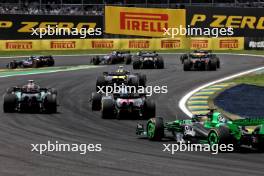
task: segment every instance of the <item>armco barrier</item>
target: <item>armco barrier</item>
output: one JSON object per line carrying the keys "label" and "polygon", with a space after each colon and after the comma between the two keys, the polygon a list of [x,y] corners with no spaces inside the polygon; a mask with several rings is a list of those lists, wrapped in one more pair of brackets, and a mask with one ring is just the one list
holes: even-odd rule
{"label": "armco barrier", "polygon": [[0,51],[31,51],[38,50],[90,50],[95,49],[102,50],[100,49],[115,50],[166,50],[189,49],[196,49],[219,50],[244,50],[244,38],[240,37],[234,37],[232,38],[176,38],[172,39],[164,38],[158,38],[146,39],[142,38],[138,39],[73,39],[41,40],[0,40]]}

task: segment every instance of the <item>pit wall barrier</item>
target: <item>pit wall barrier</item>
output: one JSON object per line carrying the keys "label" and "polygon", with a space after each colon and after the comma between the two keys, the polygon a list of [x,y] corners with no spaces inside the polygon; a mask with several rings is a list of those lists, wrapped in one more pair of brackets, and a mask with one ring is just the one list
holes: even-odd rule
{"label": "pit wall barrier", "polygon": [[217,50],[244,50],[244,37],[213,38],[183,38],[167,38],[137,39],[63,39],[29,40],[0,40],[0,51],[26,51],[49,50],[92,50],[96,49],[101,50],[150,50],[171,50],[194,49]]}

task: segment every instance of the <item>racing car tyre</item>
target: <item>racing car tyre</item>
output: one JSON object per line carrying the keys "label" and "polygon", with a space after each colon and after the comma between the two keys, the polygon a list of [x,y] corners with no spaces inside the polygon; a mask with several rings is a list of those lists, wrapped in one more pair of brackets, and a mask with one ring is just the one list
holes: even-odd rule
{"label": "racing car tyre", "polygon": [[217,64],[216,60],[211,60],[211,62],[209,62],[206,66],[206,70],[213,71],[215,71],[217,68]]}
{"label": "racing car tyre", "polygon": [[164,136],[164,127],[163,118],[159,117],[155,117],[157,118],[151,118],[147,123],[147,136],[149,140],[158,141],[162,140],[162,139]]}
{"label": "racing car tyre", "polygon": [[54,66],[55,62],[55,61],[50,55],[50,58],[48,60],[48,66]]}
{"label": "racing car tyre", "polygon": [[100,62],[100,60],[98,56],[97,56],[93,58],[92,57],[92,62],[94,65],[98,65]]}
{"label": "racing car tyre", "polygon": [[233,144],[233,147],[236,148],[237,148],[237,145],[236,140],[232,135],[230,132],[229,128],[225,126],[221,126],[217,128],[213,128],[209,131],[208,136],[208,143],[212,146],[214,144],[220,144],[218,145],[225,144]]}
{"label": "racing car tyre", "polygon": [[147,99],[145,102],[144,107],[144,111],[143,115],[145,119],[147,119],[155,117],[156,113],[156,109],[155,102],[153,100]]}
{"label": "racing car tyre", "polygon": [[101,90],[97,87],[101,87],[106,86],[106,82],[104,76],[99,76],[98,78],[97,76],[96,86],[96,90],[97,92]]}
{"label": "racing car tyre", "polygon": [[38,68],[39,66],[39,62],[35,60],[33,60],[32,67],[34,68]]}
{"label": "racing car tyre", "polygon": [[147,79],[145,74],[140,74],[138,75],[139,79],[139,86],[147,87],[146,86],[146,81]]}
{"label": "racing car tyre", "polygon": [[164,62],[162,58],[160,57],[158,57],[156,63],[156,68],[159,69],[164,69]]}
{"label": "racing car tyre", "polygon": [[137,77],[131,77],[129,80],[129,85],[132,86],[138,87],[139,85],[139,78]]}
{"label": "racing car tyre", "polygon": [[55,88],[51,88],[50,91],[51,94],[53,94],[57,95],[57,90]]}
{"label": "racing car tyre", "polygon": [[45,109],[47,113],[56,113],[57,111],[57,96],[54,94],[50,94],[52,95],[47,95],[45,102]]}
{"label": "racing car tyre", "polygon": [[102,118],[105,119],[110,119],[114,117],[114,104],[112,100],[113,99],[104,99],[102,102]]}
{"label": "racing car tyre", "polygon": [[264,125],[259,125],[261,126],[256,127],[252,134],[254,134],[254,136],[256,139],[257,143],[256,143],[252,146],[255,148],[260,152],[264,152],[264,136],[263,134],[259,134],[259,130],[260,132],[261,128],[264,128]]}
{"label": "racing car tyre", "polygon": [[124,59],[125,64],[128,65],[130,64],[132,60],[130,56],[126,57]]}
{"label": "racing car tyre", "polygon": [[137,59],[138,60],[134,60],[133,65],[133,69],[140,69],[141,65],[141,61]]}
{"label": "racing car tyre", "polygon": [[191,61],[189,59],[185,59],[183,62],[183,67],[184,71],[190,71],[191,69]]}
{"label": "racing car tyre", "polygon": [[102,97],[101,94],[99,94],[95,92],[93,92],[92,95],[92,109],[93,111],[97,111],[101,110],[101,101]]}
{"label": "racing car tyre", "polygon": [[12,94],[10,93],[14,92],[14,88],[12,87],[11,87],[9,88],[8,88],[6,92],[8,94]]}
{"label": "racing car tyre", "polygon": [[3,109],[5,113],[11,113],[15,111],[16,103],[17,99],[16,95],[12,94],[5,94],[4,97]]}
{"label": "racing car tyre", "polygon": [[8,64],[8,68],[11,69],[16,69],[17,68],[17,64],[15,62],[11,62]]}

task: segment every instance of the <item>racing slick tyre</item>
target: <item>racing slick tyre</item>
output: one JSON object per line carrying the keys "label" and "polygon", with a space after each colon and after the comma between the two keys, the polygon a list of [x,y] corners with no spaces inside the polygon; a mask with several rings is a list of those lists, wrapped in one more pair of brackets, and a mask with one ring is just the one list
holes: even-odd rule
{"label": "racing slick tyre", "polygon": [[259,125],[261,126],[256,127],[252,134],[254,135],[255,141],[254,139],[253,147],[259,151],[260,152],[264,152],[264,134],[259,134],[259,131],[261,131],[261,128],[264,128],[264,125]]}
{"label": "racing slick tyre", "polygon": [[146,87],[146,83],[147,79],[145,74],[140,74],[138,75],[139,81],[139,86],[141,86]]}
{"label": "racing slick tyre", "polygon": [[99,56],[95,56],[97,57],[92,58],[91,63],[94,65],[99,65],[100,61],[100,60]]}
{"label": "racing slick tyre", "polygon": [[136,59],[138,60],[134,60],[133,65],[133,69],[140,69],[141,68],[141,64],[142,64],[140,60]]}
{"label": "racing slick tyre", "polygon": [[157,59],[156,64],[156,68],[159,69],[164,69],[164,62],[162,58],[160,57],[158,58]]}
{"label": "racing slick tyre", "polygon": [[54,66],[55,65],[55,61],[51,56],[48,60],[48,64],[46,65],[50,66]]}
{"label": "racing slick tyre", "polygon": [[[106,82],[104,76],[99,76],[98,78],[97,76],[96,85],[96,91],[98,92],[102,89],[99,89],[105,86],[106,86]],[[103,90],[105,90],[104,88]]]}
{"label": "racing slick tyre", "polygon": [[101,94],[99,94],[95,92],[93,92],[92,95],[92,100],[91,98],[92,104],[92,109],[93,111],[97,111],[101,110],[101,101],[102,97]]}
{"label": "racing slick tyre", "polygon": [[33,68],[37,68],[41,65],[40,64],[38,61],[34,60],[33,59],[32,66]]}
{"label": "racing slick tyre", "polygon": [[102,112],[101,117],[104,119],[109,119],[114,118],[114,103],[112,99],[105,99],[103,100],[102,101],[102,110],[101,114]]}
{"label": "racing slick tyre", "polygon": [[217,68],[217,61],[215,60],[211,60],[211,62],[209,62],[206,66],[206,70],[211,71],[215,71]]}
{"label": "racing slick tyre", "polygon": [[58,94],[56,89],[55,88],[51,88],[50,91],[51,94],[53,94],[57,95]]}
{"label": "racing slick tyre", "polygon": [[124,58],[124,61],[126,65],[129,65],[132,61],[131,57],[129,56],[128,56]]}
{"label": "racing slick tyre", "polygon": [[57,96],[54,94],[48,94],[50,95],[46,95],[48,96],[46,97],[44,106],[47,113],[56,113],[57,111]]}
{"label": "racing slick tyre", "polygon": [[147,136],[149,140],[158,141],[162,140],[162,139],[164,136],[164,127],[163,118],[159,117],[155,117],[157,118],[150,118],[152,119],[148,120],[147,125]]}
{"label": "racing slick tyre", "polygon": [[211,128],[208,134],[208,143],[211,147],[212,146],[216,144],[219,145],[224,144],[228,145],[229,144],[233,144],[234,149],[237,150],[239,149],[239,147],[236,140],[232,134],[230,132],[229,128],[225,126],[221,126],[217,128]]}
{"label": "racing slick tyre", "polygon": [[139,78],[137,77],[131,77],[128,82],[130,86],[133,86],[138,87],[139,85]]}
{"label": "racing slick tyre", "polygon": [[10,62],[7,66],[7,68],[12,69],[16,69],[17,68],[17,64],[14,62]]}
{"label": "racing slick tyre", "polygon": [[143,114],[144,118],[147,119],[155,117],[156,113],[156,109],[155,102],[153,100],[147,99],[144,105],[144,109]]}
{"label": "racing slick tyre", "polygon": [[14,88],[13,87],[9,87],[11,88],[8,88],[6,92],[8,93],[6,94],[10,94],[14,92]]}
{"label": "racing slick tyre", "polygon": [[183,62],[183,70],[186,71],[190,71],[191,69],[191,61],[189,59],[185,59]]}
{"label": "racing slick tyre", "polygon": [[6,113],[10,113],[15,112],[16,105],[17,99],[16,95],[12,94],[8,94],[8,93],[4,95],[3,111]]}

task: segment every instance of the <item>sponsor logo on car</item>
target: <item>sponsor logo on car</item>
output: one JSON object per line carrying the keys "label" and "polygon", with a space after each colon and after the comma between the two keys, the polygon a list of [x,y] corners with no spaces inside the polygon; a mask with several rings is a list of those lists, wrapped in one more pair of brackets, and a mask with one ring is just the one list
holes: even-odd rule
{"label": "sponsor logo on car", "polygon": [[33,45],[32,47],[32,42],[6,42],[5,48],[8,49],[17,49],[15,50],[20,49],[22,50],[27,49],[32,49]]}
{"label": "sponsor logo on car", "polygon": [[180,48],[181,46],[181,41],[179,40],[161,40],[161,48]]}
{"label": "sponsor logo on car", "polygon": [[192,40],[191,43],[191,47],[194,48],[208,48],[208,40]]}
{"label": "sponsor logo on car", "polygon": [[150,46],[150,45],[149,41],[145,40],[130,40],[129,43],[129,48],[149,48]]}
{"label": "sponsor logo on car", "polygon": [[114,46],[114,41],[105,41],[101,40],[99,41],[92,41],[92,48],[113,48]]}
{"label": "sponsor logo on car", "polygon": [[220,48],[238,48],[239,46],[239,41],[235,39],[236,40],[220,40],[219,45]]}
{"label": "sponsor logo on car", "polygon": [[74,41],[51,41],[50,44],[50,48],[63,48],[61,49],[66,48],[76,48],[76,42]]}

